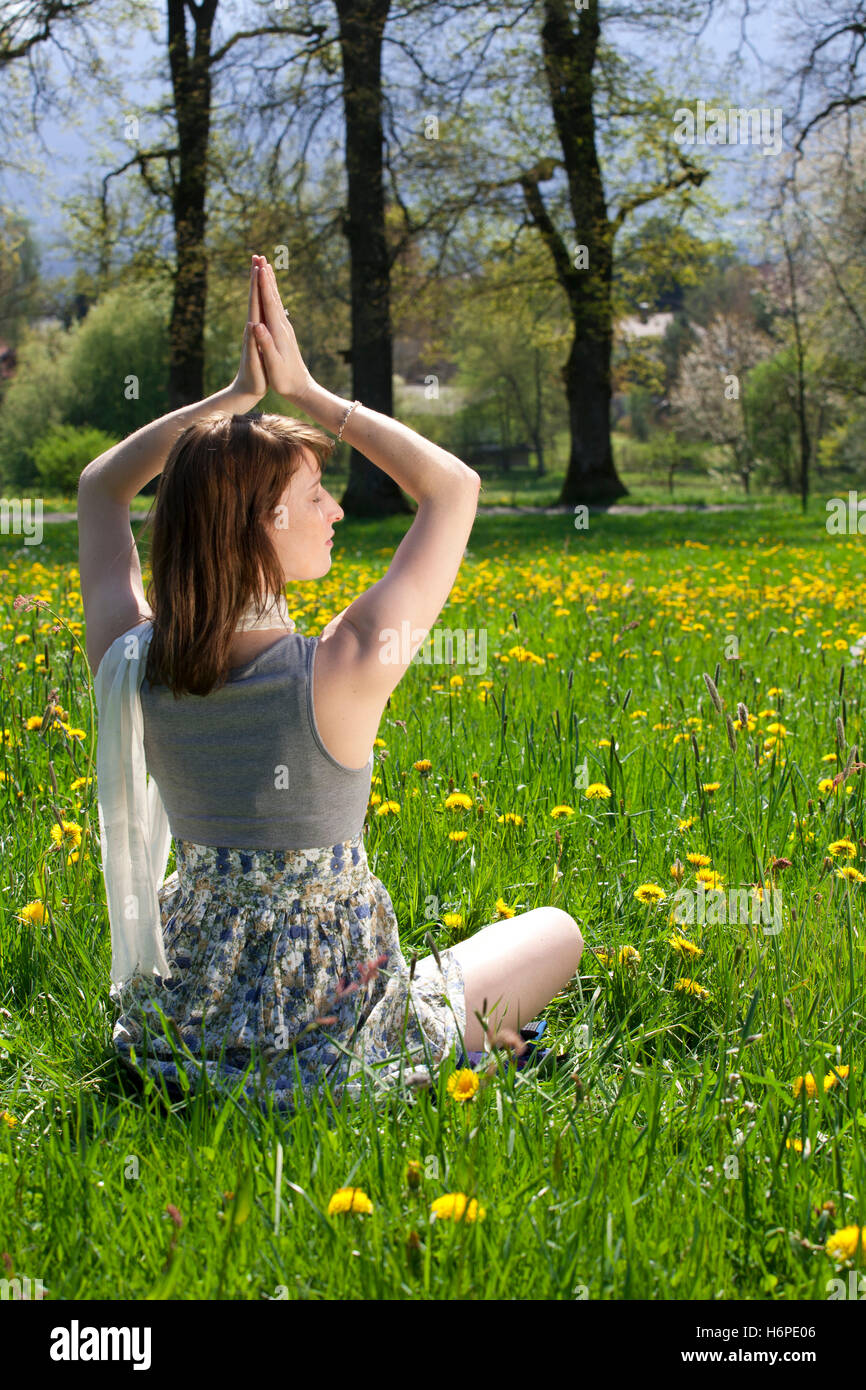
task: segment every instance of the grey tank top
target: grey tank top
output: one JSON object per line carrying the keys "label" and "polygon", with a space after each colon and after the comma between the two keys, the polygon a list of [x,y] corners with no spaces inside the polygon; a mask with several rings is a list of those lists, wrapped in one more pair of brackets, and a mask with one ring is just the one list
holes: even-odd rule
{"label": "grey tank top", "polygon": [[185,694],[176,700],[169,687],[142,680],[140,690],[146,767],[159,788],[173,837],[205,845],[243,849],[299,849],[328,847],[355,836],[363,826],[372,778],[373,752],[363,769],[351,769],[336,761],[324,746],[316,723],[312,694],[313,662],[319,639],[292,632],[245,665],[230,670],[225,685],[204,696]]}

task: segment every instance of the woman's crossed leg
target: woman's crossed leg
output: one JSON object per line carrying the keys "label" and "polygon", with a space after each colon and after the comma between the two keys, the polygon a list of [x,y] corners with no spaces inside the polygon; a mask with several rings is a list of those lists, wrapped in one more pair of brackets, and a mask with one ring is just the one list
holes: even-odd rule
{"label": "woman's crossed leg", "polygon": [[[484,927],[465,940],[448,947],[450,953],[458,958],[464,974],[466,1006],[466,1026],[464,1044],[467,1051],[481,1051],[485,1046],[483,1029],[476,1012],[487,1017],[491,1041],[503,1027],[515,1032],[538,1015],[577,972],[584,944],[578,925],[568,913],[554,906],[540,907]],[[416,973],[436,971],[433,955],[417,962]]]}

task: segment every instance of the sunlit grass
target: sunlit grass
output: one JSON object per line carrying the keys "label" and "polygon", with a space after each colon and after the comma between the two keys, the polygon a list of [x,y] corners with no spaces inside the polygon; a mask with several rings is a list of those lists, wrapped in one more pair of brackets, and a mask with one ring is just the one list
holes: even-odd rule
{"label": "sunlit grass", "polygon": [[[51,1298],[513,1298],[519,1289],[538,1298],[824,1298],[837,1267],[823,1246],[835,1230],[864,1224],[864,910],[863,773],[858,764],[833,788],[861,739],[862,666],[853,656],[865,570],[859,540],[828,537],[820,511],[805,519],[783,509],[739,517],[596,518],[580,533],[567,518],[480,518],[440,627],[486,637],[485,669],[417,663],[397,689],[382,720],[366,839],[371,866],[393,897],[405,956],[458,940],[508,912],[554,902],[579,920],[587,943],[579,974],[550,1007],[547,1039],[562,1063],[545,1074],[501,1070],[452,1096],[446,1064],[432,1088],[341,1106],[301,1105],[293,1119],[202,1093],[173,1108],[123,1085],[112,1058],[108,927],[99,859],[88,678],[73,638],[83,632],[72,526],[47,527],[41,548],[1,536],[0,733],[4,897],[0,928],[0,1250],[7,1270],[42,1281]],[[299,630],[312,633],[383,572],[406,520],[343,526],[330,578],[288,594]],[[672,923],[673,893],[698,887],[698,875],[726,890],[755,885],[781,894],[781,930],[759,921]],[[433,1202],[456,1192],[478,1203],[473,1221],[433,1214]],[[17,593],[36,593],[69,625],[55,632],[52,613],[12,609]],[[356,1208],[327,1214],[335,1192],[360,1188]],[[703,673],[713,679],[725,712],[717,710]]]}

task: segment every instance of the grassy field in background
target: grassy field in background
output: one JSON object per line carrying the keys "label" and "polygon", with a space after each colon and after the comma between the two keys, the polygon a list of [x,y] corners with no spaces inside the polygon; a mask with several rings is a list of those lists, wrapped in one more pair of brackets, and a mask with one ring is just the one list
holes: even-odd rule
{"label": "grassy field in background", "polygon": [[[864,1108],[864,773],[858,765],[834,788],[862,735],[863,660],[854,656],[866,567],[858,538],[828,536],[819,504],[802,517],[793,502],[736,513],[596,517],[579,533],[568,516],[479,516],[452,597],[437,626],[485,637],[483,664],[414,664],[383,715],[365,840],[372,868],[392,894],[407,960],[429,931],[442,947],[511,912],[556,903],[578,919],[587,942],[579,973],[548,1009],[548,1037],[560,1065],[542,1074],[497,1069],[449,1091],[450,1061],[439,1070],[434,1088],[279,1116],[201,1093],[172,1108],[122,1086],[110,1051],[109,934],[99,856],[88,667],[72,638],[83,634],[74,525],[47,526],[41,547],[0,536],[3,911],[0,915],[0,1250],[6,1274],[43,1280],[46,1298],[513,1299],[519,1290],[540,1299],[819,1299],[862,1258],[851,1230],[866,1225]],[[287,595],[300,631],[313,633],[383,572],[407,520],[340,524],[330,576]],[[676,886],[697,892],[698,874],[722,891],[755,885],[782,908],[776,920],[671,922]],[[431,1214],[435,1200],[456,1192],[479,1204],[463,1222]],[[373,1209],[327,1214],[334,1192],[361,1187]],[[68,626],[55,631],[51,612],[13,610],[17,593],[42,595]],[[50,688],[58,691],[62,722],[38,728]],[[703,673],[714,678],[732,729],[712,701]],[[445,809],[450,789],[467,793],[470,809]]]}

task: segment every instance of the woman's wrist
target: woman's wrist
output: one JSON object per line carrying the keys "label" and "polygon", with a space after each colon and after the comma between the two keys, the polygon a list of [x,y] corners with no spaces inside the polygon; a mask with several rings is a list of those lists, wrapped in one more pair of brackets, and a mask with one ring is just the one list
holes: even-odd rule
{"label": "woman's wrist", "polygon": [[352,402],[331,392],[310,378],[310,383],[303,393],[293,392],[291,396],[286,398],[293,405],[302,410],[318,424],[336,435]]}
{"label": "woman's wrist", "polygon": [[240,414],[245,414],[257,406],[263,396],[258,394],[246,391],[232,383],[229,387],[225,388],[223,392],[217,394],[222,399],[222,405],[218,408],[224,409],[227,413]]}

